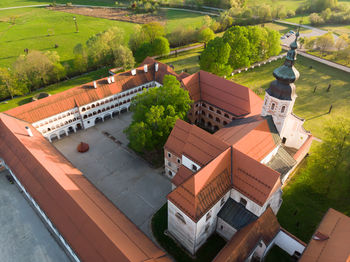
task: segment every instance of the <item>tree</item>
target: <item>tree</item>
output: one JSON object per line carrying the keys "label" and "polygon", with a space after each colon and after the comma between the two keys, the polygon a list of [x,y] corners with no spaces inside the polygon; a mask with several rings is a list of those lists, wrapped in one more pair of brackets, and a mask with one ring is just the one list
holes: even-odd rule
{"label": "tree", "polygon": [[152,23],[144,24],[142,27],[142,31],[145,35],[145,37],[149,42],[153,42],[156,38],[161,37],[165,35],[165,30],[164,26],[157,22],[150,22]]}
{"label": "tree", "polygon": [[88,68],[88,57],[86,49],[83,45],[83,44],[80,43],[76,45],[73,50],[74,58],[73,65],[75,70],[77,70],[81,73],[86,72]]}
{"label": "tree", "polygon": [[0,97],[1,99],[6,98],[10,96],[12,100],[15,94],[16,95],[20,95],[24,93],[23,91],[24,91],[20,84],[17,80],[13,73],[12,73],[10,69],[4,68],[0,68]]}
{"label": "tree", "polygon": [[129,127],[124,130],[130,142],[130,147],[138,152],[151,151],[161,151],[177,119],[185,119],[192,102],[187,91],[186,91],[180,87],[180,83],[174,76],[166,75],[163,81],[163,86],[153,88],[141,94],[137,95],[131,106],[131,111],[134,113],[132,122]]}
{"label": "tree", "polygon": [[314,25],[320,25],[325,23],[323,22],[325,22],[321,16],[316,13],[312,13],[311,15],[310,13],[309,19],[311,24]]}
{"label": "tree", "polygon": [[328,33],[323,35],[317,38],[316,43],[317,48],[320,49],[320,50],[322,54],[326,51],[331,49],[334,45],[334,38],[332,33],[330,32]]}
{"label": "tree", "polygon": [[310,174],[310,178],[315,182],[313,183],[315,191],[324,194],[328,194],[332,188],[336,188],[336,190],[340,195],[348,191],[350,187],[350,179],[348,171],[350,167],[350,123],[349,119],[341,118],[337,118],[327,124],[325,128],[326,134],[322,142],[313,153],[308,160],[307,170]]}
{"label": "tree", "polygon": [[29,89],[41,87],[42,85],[46,85],[53,82],[58,80],[64,76],[65,72],[64,67],[60,63],[58,54],[54,51],[45,53],[38,51],[33,50],[27,55],[22,55],[15,61],[14,66],[14,71],[15,75],[20,82],[27,85]]}
{"label": "tree", "polygon": [[206,48],[203,52],[201,56],[200,63],[200,68],[203,70],[208,71],[221,76],[228,75],[232,72],[232,68],[228,63],[229,58],[231,49],[229,44],[224,42],[223,38],[217,37],[209,42]]}
{"label": "tree", "polygon": [[204,28],[200,30],[198,38],[199,41],[206,44],[211,40],[215,38],[215,33],[209,28]]}
{"label": "tree", "polygon": [[135,62],[133,55],[130,49],[124,46],[120,45],[113,50],[113,54],[115,59],[114,62],[114,66],[119,67],[123,67],[124,70],[131,68],[134,66]]}
{"label": "tree", "polygon": [[170,53],[170,48],[168,40],[164,37],[156,37],[152,44],[153,54],[156,55],[166,55]]}
{"label": "tree", "polygon": [[228,43],[231,48],[230,55],[228,62],[230,66],[234,69],[250,66],[250,60],[249,58],[250,54],[250,44],[248,38],[248,31],[246,27],[234,26],[225,32],[223,39],[225,43]]}
{"label": "tree", "polygon": [[339,37],[338,38],[335,44],[335,46],[338,51],[345,48],[349,45],[349,38],[347,34],[344,34]]}

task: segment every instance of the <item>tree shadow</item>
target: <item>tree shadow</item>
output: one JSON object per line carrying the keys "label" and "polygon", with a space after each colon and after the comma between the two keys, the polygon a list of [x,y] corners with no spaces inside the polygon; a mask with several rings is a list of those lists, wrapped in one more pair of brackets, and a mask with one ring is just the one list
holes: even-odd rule
{"label": "tree shadow", "polygon": [[23,99],[18,102],[19,105],[23,105],[26,104],[30,102],[32,102],[32,97],[28,97],[28,98]]}

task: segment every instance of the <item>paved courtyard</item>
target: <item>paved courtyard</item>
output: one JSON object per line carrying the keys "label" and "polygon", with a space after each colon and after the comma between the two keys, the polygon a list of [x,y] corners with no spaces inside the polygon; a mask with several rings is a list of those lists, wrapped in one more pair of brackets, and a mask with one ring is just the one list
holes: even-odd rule
{"label": "paved courtyard", "polygon": [[15,184],[10,184],[6,178],[7,171],[2,171],[0,174],[0,255],[0,261],[7,262],[17,262],[21,261],[34,262],[68,262],[70,261],[67,256],[52,236],[43,223],[24,197],[19,191]]}
{"label": "paved courtyard", "polygon": [[[124,113],[119,116],[106,121],[86,130],[82,130],[61,139],[53,142],[54,146],[69,160],[107,197],[147,235],[152,238],[150,223],[153,214],[166,202],[166,196],[171,190],[171,182],[161,174],[163,169],[155,169],[150,167],[148,163],[139,157],[127,147],[128,141],[123,131],[131,122],[131,113]],[[82,154],[77,152],[77,145],[82,141],[89,144],[90,148],[88,152]],[[115,142],[103,132],[107,132],[116,138]]]}

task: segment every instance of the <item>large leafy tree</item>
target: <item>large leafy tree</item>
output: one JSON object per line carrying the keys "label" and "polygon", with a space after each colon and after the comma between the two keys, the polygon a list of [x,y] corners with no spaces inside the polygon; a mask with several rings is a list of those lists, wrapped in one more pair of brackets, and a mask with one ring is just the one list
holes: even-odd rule
{"label": "large leafy tree", "polygon": [[146,42],[141,45],[135,52],[135,56],[136,60],[140,62],[144,60],[147,56],[164,55],[169,54],[170,50],[169,43],[167,39],[163,37],[158,37],[152,42]]}
{"label": "large leafy tree", "polygon": [[143,93],[138,95],[132,103],[131,110],[133,113],[133,120],[129,127],[124,131],[129,139],[131,148],[138,152],[151,151],[161,151],[177,119],[185,119],[188,111],[192,102],[187,91],[181,88],[180,83],[174,76],[166,75],[163,81],[163,86],[150,89]]}
{"label": "large leafy tree", "polygon": [[230,55],[231,48],[230,48],[229,44],[225,43],[222,38],[218,37],[212,40],[208,43],[207,47],[203,52],[201,56],[200,63],[200,68],[203,70],[208,71],[221,76],[227,75],[231,73],[232,69],[228,62]]}

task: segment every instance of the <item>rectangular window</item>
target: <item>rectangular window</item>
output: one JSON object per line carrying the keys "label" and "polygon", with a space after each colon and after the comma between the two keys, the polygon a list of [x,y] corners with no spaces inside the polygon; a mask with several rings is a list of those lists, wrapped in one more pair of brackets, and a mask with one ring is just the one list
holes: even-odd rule
{"label": "rectangular window", "polygon": [[222,207],[225,203],[225,198],[222,198],[221,200],[220,207]]}
{"label": "rectangular window", "polygon": [[171,156],[171,153],[168,153],[168,157],[171,158],[172,154]]}
{"label": "rectangular window", "polygon": [[211,217],[211,211],[209,211],[206,216],[206,221],[208,221]]}
{"label": "rectangular window", "polygon": [[193,164],[192,165],[192,169],[193,171],[197,171],[197,166]]}

